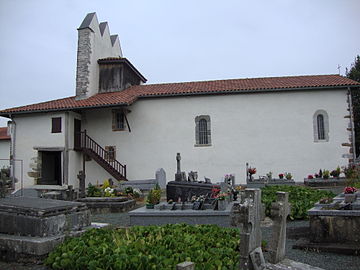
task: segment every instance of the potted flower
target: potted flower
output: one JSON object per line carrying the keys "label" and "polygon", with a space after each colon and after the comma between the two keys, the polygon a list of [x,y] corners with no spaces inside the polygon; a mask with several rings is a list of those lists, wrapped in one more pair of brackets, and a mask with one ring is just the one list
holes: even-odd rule
{"label": "potted flower", "polygon": [[322,174],[323,179],[329,179],[330,175],[330,174],[329,170],[324,170]]}
{"label": "potted flower", "polygon": [[146,204],[146,208],[149,209],[154,209],[154,203],[153,203],[154,201],[153,190],[151,189],[148,194],[147,197]]}
{"label": "potted flower", "polygon": [[313,175],[309,175],[308,174],[307,179],[313,179],[314,178]]}
{"label": "potted flower", "polygon": [[284,175],[285,174],[281,173],[278,175],[280,179],[283,179],[284,177]]}
{"label": "potted flower", "polygon": [[356,195],[357,189],[354,187],[345,187],[344,189],[345,203],[351,203],[355,201],[356,199]]}
{"label": "potted flower", "polygon": [[272,180],[272,172],[271,171],[266,174],[266,175],[268,179],[268,180]]}
{"label": "potted flower", "polygon": [[337,178],[338,178],[341,172],[341,170],[339,166],[336,168],[336,169],[331,171],[330,174],[332,177]]}
{"label": "potted flower", "polygon": [[225,192],[220,192],[216,197],[217,202],[218,206],[218,210],[223,211],[226,209],[227,203],[227,199],[229,198],[229,194]]}
{"label": "potted flower", "polygon": [[292,174],[287,172],[285,173],[285,177],[287,180],[291,180],[292,178]]}

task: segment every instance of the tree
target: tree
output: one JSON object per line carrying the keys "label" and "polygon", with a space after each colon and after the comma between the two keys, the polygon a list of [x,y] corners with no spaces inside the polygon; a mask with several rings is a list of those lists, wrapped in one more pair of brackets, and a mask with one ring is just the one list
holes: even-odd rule
{"label": "tree", "polygon": [[[359,89],[354,89],[351,91],[353,110],[354,122],[355,144],[355,148],[356,156],[357,158],[360,154],[360,94]],[[360,57],[358,54],[354,62],[351,66],[350,71],[346,68],[346,75],[348,78],[358,82],[360,82]]]}

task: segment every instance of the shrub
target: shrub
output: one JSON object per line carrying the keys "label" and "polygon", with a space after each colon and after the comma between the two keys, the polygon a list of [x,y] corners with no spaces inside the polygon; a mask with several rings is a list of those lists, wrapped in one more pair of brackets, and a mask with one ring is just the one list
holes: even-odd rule
{"label": "shrub", "polygon": [[331,198],[335,196],[332,192],[320,190],[311,189],[306,187],[296,186],[287,186],[284,185],[280,186],[268,186],[262,189],[262,201],[265,205],[265,214],[270,217],[271,203],[276,201],[276,192],[279,191],[289,192],[289,201],[291,205],[291,212],[289,218],[293,220],[294,219],[304,219],[308,218],[307,211],[314,206],[315,203],[324,197]]}
{"label": "shrub", "polygon": [[193,261],[196,265],[196,269],[238,269],[240,236],[238,230],[234,228],[221,228],[215,225],[203,225],[193,226],[182,224],[170,224],[162,226],[135,226],[130,228],[113,230],[105,229],[93,229],[86,232],[81,237],[68,239],[49,254],[48,258],[45,260],[45,264],[55,269],[174,269],[176,264],[186,261]]}
{"label": "shrub", "polygon": [[87,193],[87,197],[98,197],[102,196],[102,194],[101,189],[96,186],[91,184],[91,183],[88,184]]}

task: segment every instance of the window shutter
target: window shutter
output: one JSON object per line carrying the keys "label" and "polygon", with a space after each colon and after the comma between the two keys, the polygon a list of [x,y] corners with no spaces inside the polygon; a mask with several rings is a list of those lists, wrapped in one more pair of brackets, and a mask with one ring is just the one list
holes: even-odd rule
{"label": "window shutter", "polygon": [[54,133],[61,133],[61,117],[55,117],[57,118],[52,118],[52,128],[51,132]]}

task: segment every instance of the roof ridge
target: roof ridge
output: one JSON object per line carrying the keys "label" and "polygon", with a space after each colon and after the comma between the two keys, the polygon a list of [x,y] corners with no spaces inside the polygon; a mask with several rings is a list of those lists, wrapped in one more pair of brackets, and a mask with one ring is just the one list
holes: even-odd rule
{"label": "roof ridge", "polygon": [[194,83],[200,83],[205,82],[203,83],[212,82],[219,82],[223,81],[225,82],[229,81],[246,80],[250,80],[269,79],[290,78],[310,77],[331,76],[338,76],[343,78],[347,78],[347,77],[337,74],[322,74],[320,75],[294,75],[284,76],[266,77],[262,77],[242,78],[222,79],[221,79],[192,81],[175,82],[171,83],[172,82],[157,83],[151,84],[153,83],[148,84],[138,85],[139,86],[149,86],[164,85],[169,84],[173,85],[177,84]]}

